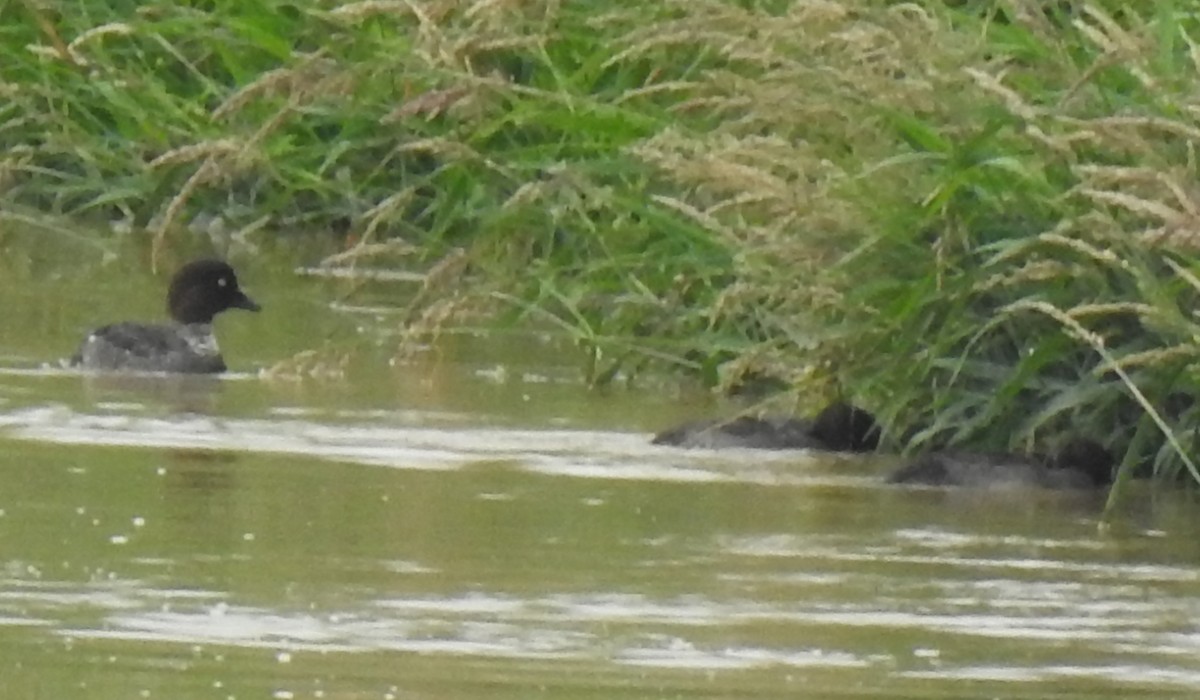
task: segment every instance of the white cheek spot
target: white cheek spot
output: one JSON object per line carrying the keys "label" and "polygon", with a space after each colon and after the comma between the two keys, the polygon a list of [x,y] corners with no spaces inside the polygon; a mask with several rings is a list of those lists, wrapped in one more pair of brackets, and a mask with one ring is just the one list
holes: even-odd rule
{"label": "white cheek spot", "polygon": [[220,277],[217,282],[219,287],[225,288],[228,284],[228,279],[224,277]]}

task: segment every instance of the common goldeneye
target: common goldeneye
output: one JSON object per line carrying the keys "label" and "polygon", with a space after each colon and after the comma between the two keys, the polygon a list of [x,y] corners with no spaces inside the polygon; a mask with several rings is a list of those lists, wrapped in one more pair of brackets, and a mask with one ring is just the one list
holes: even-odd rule
{"label": "common goldeneye", "polygon": [[1112,482],[1113,457],[1105,448],[1093,440],[1076,438],[1069,441],[1051,457],[1028,457],[1012,454],[995,454],[958,451],[936,451],[924,454],[890,474],[887,479],[888,483],[977,488],[1003,488],[1038,487],[1054,489],[1088,489],[1106,486]]}
{"label": "common goldeneye", "polygon": [[213,373],[226,370],[212,327],[213,316],[233,307],[257,312],[261,308],[240,289],[234,270],[224,260],[202,259],[185,264],[172,278],[167,298],[168,312],[175,323],[158,325],[123,322],[102,327],[89,334],[70,361],[70,365],[97,370],[123,370],[148,372]]}
{"label": "common goldeneye", "polygon": [[722,419],[690,422],[659,433],[652,440],[653,444],[697,448],[812,449],[851,452],[862,452],[875,450],[879,444],[880,429],[874,417],[867,411],[843,402],[835,402],[810,419],[774,417],[760,418],[743,416],[732,419]]}

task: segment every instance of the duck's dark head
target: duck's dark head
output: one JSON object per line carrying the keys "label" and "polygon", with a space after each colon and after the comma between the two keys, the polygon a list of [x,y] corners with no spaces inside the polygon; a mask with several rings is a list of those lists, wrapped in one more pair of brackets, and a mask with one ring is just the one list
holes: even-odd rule
{"label": "duck's dark head", "polygon": [[872,414],[858,407],[840,401],[830,404],[815,417],[811,433],[825,443],[829,449],[840,451],[872,451],[878,447],[881,430]]}
{"label": "duck's dark head", "polygon": [[1087,476],[1097,486],[1103,486],[1112,483],[1115,461],[1111,453],[1103,446],[1094,440],[1083,438],[1072,438],[1061,446],[1050,462],[1049,467],[1056,469],[1073,470]]}
{"label": "duck's dark head", "polygon": [[179,269],[172,279],[168,294],[168,312],[173,319],[184,324],[211,323],[216,314],[231,308],[239,308],[257,312],[262,308],[241,290],[234,269],[222,260],[204,259],[190,262]]}

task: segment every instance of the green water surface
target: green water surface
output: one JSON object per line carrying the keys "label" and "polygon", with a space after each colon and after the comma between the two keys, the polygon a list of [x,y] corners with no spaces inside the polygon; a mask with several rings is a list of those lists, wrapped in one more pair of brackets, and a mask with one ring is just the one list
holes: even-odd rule
{"label": "green water surface", "polygon": [[[239,263],[243,284],[265,311],[225,314],[217,328],[233,375],[215,380],[89,378],[57,367],[89,327],[111,320],[160,317],[162,280],[135,262],[104,265],[31,261],[0,269],[0,684],[3,698],[786,698],[805,697],[1002,698],[1192,697],[1200,691],[1200,552],[1195,505],[1183,494],[1146,494],[1111,531],[1097,529],[1100,496],[1026,493],[974,494],[888,488],[878,478],[896,460],[828,458],[804,453],[694,452],[648,446],[648,433],[684,416],[731,409],[681,394],[662,382],[603,392],[583,388],[569,344],[534,335],[456,336],[414,359],[392,362],[391,315],[338,282],[294,275],[292,263]],[[365,345],[344,376],[295,380],[264,377],[259,371],[306,348]]]}

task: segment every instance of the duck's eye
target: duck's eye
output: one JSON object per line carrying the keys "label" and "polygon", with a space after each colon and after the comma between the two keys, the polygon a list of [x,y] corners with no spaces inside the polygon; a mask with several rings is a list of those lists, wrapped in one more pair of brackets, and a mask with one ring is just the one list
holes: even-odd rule
{"label": "duck's eye", "polygon": [[220,277],[217,281],[218,286],[223,288],[228,285],[228,279],[224,277]]}

